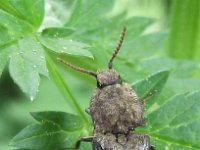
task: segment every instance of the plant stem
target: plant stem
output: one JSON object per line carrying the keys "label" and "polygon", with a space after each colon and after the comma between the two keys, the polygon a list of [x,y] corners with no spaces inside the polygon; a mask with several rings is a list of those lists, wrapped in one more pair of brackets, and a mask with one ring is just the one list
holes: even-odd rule
{"label": "plant stem", "polygon": [[191,0],[193,1],[187,0],[174,0],[172,4],[172,16],[169,40],[169,45],[168,54],[173,57],[175,58],[188,59],[192,59],[198,61],[200,60],[200,50],[199,52],[200,46],[200,18],[200,1],[198,0]]}
{"label": "plant stem", "polygon": [[49,55],[48,54],[46,55],[48,70],[49,68],[49,72],[51,79],[53,79],[54,82],[59,90],[64,96],[66,101],[71,105],[73,109],[77,114],[78,115],[82,118],[83,118],[83,119],[86,124],[90,124],[88,119],[84,112],[82,110],[77,101],[70,90],[68,86],[62,77],[59,73],[55,64]]}

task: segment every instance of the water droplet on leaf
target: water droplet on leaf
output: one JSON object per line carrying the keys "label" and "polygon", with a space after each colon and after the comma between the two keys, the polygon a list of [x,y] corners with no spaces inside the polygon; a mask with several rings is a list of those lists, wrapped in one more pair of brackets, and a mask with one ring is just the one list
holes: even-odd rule
{"label": "water droplet on leaf", "polygon": [[34,99],[33,95],[32,97],[31,95],[30,100],[33,101]]}
{"label": "water droplet on leaf", "polygon": [[165,150],[169,150],[169,147],[167,146],[165,146]]}
{"label": "water droplet on leaf", "polygon": [[44,59],[44,56],[40,56],[41,59]]}
{"label": "water droplet on leaf", "polygon": [[37,54],[37,50],[33,49],[32,52],[35,54]]}
{"label": "water droplet on leaf", "polygon": [[67,50],[67,47],[63,47],[64,50]]}
{"label": "water droplet on leaf", "polygon": [[57,31],[54,35],[54,37],[58,37],[59,33]]}

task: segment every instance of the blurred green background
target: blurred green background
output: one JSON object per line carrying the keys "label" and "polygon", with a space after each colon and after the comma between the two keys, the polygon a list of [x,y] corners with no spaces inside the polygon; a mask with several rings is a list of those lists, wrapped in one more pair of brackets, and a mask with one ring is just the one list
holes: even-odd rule
{"label": "blurred green background", "polygon": [[[200,0],[114,0],[109,2],[105,0],[101,1],[85,1],[82,8],[87,10],[83,15],[80,8],[80,16],[77,20],[73,20],[69,23],[70,13],[73,9],[73,0],[46,0],[45,7],[45,17],[41,26],[40,30],[45,27],[60,26],[69,26],[77,22],[76,26],[77,30],[84,31],[77,33],[79,40],[75,34],[73,38],[91,45],[90,49],[97,58],[93,60],[77,57],[70,57],[72,63],[81,64],[82,60],[87,63],[82,65],[92,70],[99,68],[107,68],[106,64],[111,53],[118,41],[123,22],[123,20],[135,17],[135,21],[129,22],[127,36],[119,56],[115,61],[114,67],[122,74],[123,79],[130,83],[132,83],[156,71],[164,69],[172,69],[172,75],[176,80],[170,81],[177,86],[173,86],[174,93],[182,91],[192,91],[200,89],[199,73],[200,65]],[[51,80],[42,76],[38,93],[34,101],[30,101],[21,91],[18,86],[14,83],[9,74],[7,69],[5,69],[0,80],[0,150],[9,150],[8,144],[11,138],[27,125],[33,121],[28,112],[33,112],[47,110],[51,110],[64,111],[74,113],[59,90]],[[78,101],[83,110],[88,107],[89,101],[96,84],[94,79],[85,75],[69,69],[65,69],[58,64],[59,71],[65,80],[73,94]],[[104,26],[110,26],[110,30],[104,29]],[[108,50],[105,55],[101,50]],[[94,26],[98,26],[99,30],[95,30]],[[140,20],[140,18],[147,18],[147,20]],[[130,30],[135,30],[133,34]],[[130,54],[130,50],[134,51]],[[183,88],[187,84],[189,85]]]}

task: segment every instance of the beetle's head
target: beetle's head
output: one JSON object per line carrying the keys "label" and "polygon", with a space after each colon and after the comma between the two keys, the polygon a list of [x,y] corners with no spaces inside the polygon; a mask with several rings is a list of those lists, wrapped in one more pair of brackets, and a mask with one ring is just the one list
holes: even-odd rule
{"label": "beetle's head", "polygon": [[117,84],[121,84],[122,82],[120,76],[116,71],[112,69],[107,69],[109,70],[99,72],[97,75],[97,86],[98,88],[102,88],[109,85]]}

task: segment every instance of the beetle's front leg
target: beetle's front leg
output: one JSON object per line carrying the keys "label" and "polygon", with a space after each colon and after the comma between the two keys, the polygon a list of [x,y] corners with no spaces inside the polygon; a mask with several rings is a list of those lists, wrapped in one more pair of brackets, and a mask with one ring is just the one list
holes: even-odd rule
{"label": "beetle's front leg", "polygon": [[84,137],[80,139],[79,139],[76,143],[74,148],[57,148],[54,150],[76,150],[80,149],[80,146],[81,142],[93,142],[93,138],[95,137]]}

